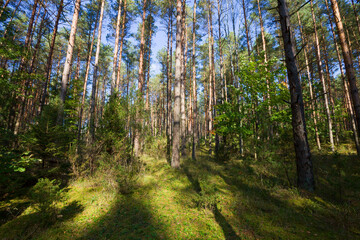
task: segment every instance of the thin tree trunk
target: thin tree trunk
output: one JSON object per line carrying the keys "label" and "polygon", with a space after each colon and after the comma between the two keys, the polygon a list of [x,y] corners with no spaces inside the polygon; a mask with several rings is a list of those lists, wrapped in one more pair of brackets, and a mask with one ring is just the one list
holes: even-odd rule
{"label": "thin tree trunk", "polygon": [[[311,100],[310,105],[312,117],[314,124],[315,133],[315,137],[318,149],[321,150],[321,144],[319,135],[318,128],[317,120],[316,111],[313,101],[314,97],[312,83],[312,79],[311,77],[309,64],[307,52],[308,51],[308,47],[306,45],[304,49],[304,53],[306,69],[308,80],[310,96]],[[305,46],[306,42],[305,39],[303,32],[302,25],[300,17],[299,12],[297,12],[298,21],[299,23],[300,31],[302,42]]]}
{"label": "thin tree trunk", "polygon": [[92,142],[96,141],[95,140],[95,121],[96,115],[95,111],[96,105],[96,99],[97,93],[96,95],[97,87],[97,79],[99,67],[99,65],[98,67],[101,44],[102,27],[104,8],[105,4],[105,0],[101,0],[101,6],[98,31],[97,41],[97,45],[95,58],[94,69],[92,87],[91,103],[90,114],[90,133]]}
{"label": "thin tree trunk", "polygon": [[59,21],[63,10],[63,0],[61,0],[59,6],[58,11],[55,22],[53,32],[51,41],[49,54],[47,59],[46,72],[46,77],[45,82],[43,88],[43,92],[40,105],[40,114],[42,113],[43,107],[44,107],[47,95],[47,89],[50,82],[52,66],[53,59],[53,55],[56,39],[57,34],[58,30]]}
{"label": "thin tree trunk", "polygon": [[318,70],[320,81],[321,81],[324,95],[324,99],[325,107],[328,123],[329,137],[331,149],[333,151],[335,151],[334,145],[333,132],[332,120],[329,105],[329,99],[325,81],[322,66],[321,56],[320,47],[317,29],[315,15],[313,6],[313,2],[312,0],[310,1],[311,5],[311,11],[315,34],[316,54]]}
{"label": "thin tree trunk", "polygon": [[172,63],[172,10],[170,5],[169,9],[168,30],[167,51],[167,88],[167,113],[166,126],[167,146],[167,155],[170,160],[170,149],[171,143],[170,139],[171,133],[171,78],[172,72],[171,70],[172,66],[171,61]]}
{"label": "thin tree trunk", "polygon": [[242,0],[242,4],[244,17],[244,22],[246,23],[244,23],[246,34],[247,45],[248,55],[250,58],[251,52],[250,44],[249,33],[247,19],[247,15],[246,11],[245,0]]}
{"label": "thin tree trunk", "polygon": [[186,66],[185,61],[186,61],[185,56],[185,45],[186,43],[185,34],[186,28],[185,30],[186,12],[185,0],[182,0],[181,24],[181,145],[180,147],[182,156],[185,156],[186,140],[186,115],[185,110],[186,112],[185,105],[186,105],[185,100],[185,84],[186,80],[185,71],[186,73],[185,64]]}
{"label": "thin tree trunk", "polygon": [[2,15],[2,14],[6,8],[10,1],[11,0],[6,0],[6,1],[2,7],[2,9],[0,11],[0,19]]}
{"label": "thin tree trunk", "polygon": [[177,0],[176,11],[177,9],[176,24],[176,52],[175,75],[175,85],[174,89],[175,99],[174,103],[173,130],[172,135],[173,133],[173,144],[171,164],[172,168],[180,168],[180,152],[181,122],[181,82],[181,39],[182,31],[181,20],[182,2],[181,0]]}
{"label": "thin tree trunk", "polygon": [[120,33],[121,15],[121,8],[122,0],[119,1],[117,20],[116,23],[115,46],[114,44],[113,66],[112,74],[111,91],[112,95],[113,93],[113,92],[118,90],[118,86],[116,86],[116,72],[118,53],[119,41]]}
{"label": "thin tree trunk", "polygon": [[89,74],[93,49],[93,48],[97,26],[99,14],[99,10],[96,17],[94,29],[92,34],[92,38],[89,49],[88,50],[88,54],[86,66],[84,82],[83,86],[83,90],[81,104],[78,119],[79,119],[78,126],[78,135],[77,137],[79,143],[81,137],[81,133],[83,117],[83,112],[85,104],[86,95],[87,89],[87,85]]}
{"label": "thin tree trunk", "polygon": [[143,101],[143,88],[145,76],[144,75],[144,64],[145,42],[145,28],[146,14],[146,10],[147,0],[143,0],[143,12],[142,17],[141,38],[140,48],[139,69],[139,78],[138,83],[137,100],[136,123],[136,127],[134,133],[134,150],[135,156],[139,156],[140,154],[140,147],[141,149],[140,140],[140,136],[141,118],[141,105]]}
{"label": "thin tree trunk", "polygon": [[197,0],[194,0],[193,15],[193,36],[192,56],[192,77],[193,93],[192,91],[193,97],[193,124],[192,143],[192,159],[196,161],[196,150],[197,132],[197,93],[196,72],[196,23],[196,16]]}
{"label": "thin tree trunk", "polygon": [[117,90],[121,92],[120,89],[120,80],[121,76],[122,58],[123,46],[125,34],[125,26],[127,10],[127,0],[124,0],[124,7],[123,12],[124,12],[123,16],[122,27],[121,39],[120,44],[119,57],[116,82]]}
{"label": "thin tree trunk", "polygon": [[212,62],[213,64],[212,57],[212,47],[211,32],[210,27],[211,29],[210,16],[210,12],[212,11],[211,6],[210,0],[207,1],[208,12],[207,16],[208,32],[208,47],[209,67],[208,75],[209,83],[208,92],[209,96],[208,101],[208,106],[207,110],[208,114],[208,119],[207,124],[208,130],[207,128],[208,134],[208,139],[209,153],[211,156],[212,150],[212,145],[213,115],[213,85],[212,87],[213,81],[213,69]]}

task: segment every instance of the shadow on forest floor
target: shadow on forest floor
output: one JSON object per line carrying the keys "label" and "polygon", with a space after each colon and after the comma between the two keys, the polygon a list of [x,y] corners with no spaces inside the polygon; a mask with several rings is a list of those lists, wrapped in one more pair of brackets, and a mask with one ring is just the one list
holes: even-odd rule
{"label": "shadow on forest floor", "polygon": [[[314,153],[313,158],[317,187],[315,193],[300,191],[290,185],[295,183],[295,163],[287,159],[280,158],[285,162],[271,161],[255,161],[251,159],[229,159],[225,162],[209,156],[207,149],[201,146],[198,153],[196,162],[188,158],[183,159],[181,171],[172,169],[165,158],[154,158],[144,155],[145,172],[133,194],[122,195],[114,190],[104,189],[97,179],[78,180],[70,185],[68,204],[63,207],[61,213],[62,217],[53,224],[40,225],[38,213],[24,213],[0,227],[0,238],[15,239],[21,238],[52,239],[355,239],[360,237],[360,175],[360,167],[356,156],[343,153],[334,154]],[[19,208],[24,209],[28,206],[27,202],[19,203]]]}

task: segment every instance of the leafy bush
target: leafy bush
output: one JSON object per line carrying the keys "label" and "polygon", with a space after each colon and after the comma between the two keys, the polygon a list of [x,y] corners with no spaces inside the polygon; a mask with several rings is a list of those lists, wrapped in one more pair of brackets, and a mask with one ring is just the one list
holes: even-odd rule
{"label": "leafy bush", "polygon": [[30,198],[33,204],[34,208],[38,210],[41,214],[43,214],[47,216],[53,216],[57,211],[57,209],[55,205],[57,201],[60,201],[63,197],[62,191],[60,188],[60,183],[57,183],[56,180],[50,180],[47,178],[43,178],[39,179],[37,184],[31,189],[30,194]]}

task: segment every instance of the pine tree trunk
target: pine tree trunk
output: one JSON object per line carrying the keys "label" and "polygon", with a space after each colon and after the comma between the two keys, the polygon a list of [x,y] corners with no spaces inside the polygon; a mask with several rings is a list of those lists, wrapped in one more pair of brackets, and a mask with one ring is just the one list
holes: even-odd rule
{"label": "pine tree trunk", "polygon": [[116,86],[116,70],[118,62],[117,63],[118,55],[119,41],[120,33],[121,15],[121,10],[122,0],[119,1],[117,20],[116,23],[115,44],[114,47],[113,64],[112,75],[111,89],[111,93],[113,94],[115,90],[116,91],[118,90],[118,86]]}
{"label": "pine tree trunk", "polygon": [[186,115],[185,110],[186,112],[185,93],[185,88],[186,76],[185,74],[186,70],[185,47],[186,42],[185,35],[186,27],[185,29],[186,13],[186,7],[185,0],[182,0],[181,24],[181,145],[180,147],[182,156],[185,156],[186,140]]}
{"label": "pine tree trunk", "polygon": [[349,83],[352,100],[353,105],[354,107],[354,111],[356,116],[356,120],[358,129],[358,136],[360,136],[359,125],[360,127],[360,99],[356,81],[356,77],[353,65],[353,62],[350,54],[349,47],[346,40],[344,29],[337,1],[335,0],[330,0],[332,4],[332,8],[336,25],[337,26],[338,34],[343,54],[344,62],[345,63],[346,75]]}
{"label": "pine tree trunk", "polygon": [[[318,149],[321,150],[321,145],[318,128],[317,120],[316,111],[313,101],[314,97],[312,84],[312,80],[310,72],[309,62],[307,52],[308,54],[308,48],[309,47],[305,46],[304,51],[305,62],[307,75],[308,79],[309,88],[310,96],[311,100],[310,105],[312,117],[314,123],[315,137]],[[305,38],[303,32],[302,25],[299,13],[298,11],[297,14],[300,30],[301,37],[303,45],[307,44],[306,43]]]}
{"label": "pine tree trunk", "polygon": [[313,2],[312,0],[310,1],[311,5],[311,10],[313,23],[314,27],[316,50],[316,55],[318,70],[320,81],[321,81],[323,90],[325,107],[328,123],[329,137],[331,149],[333,151],[335,151],[334,145],[333,132],[332,120],[329,105],[329,99],[327,90],[323,71],[322,66],[321,56],[320,47],[317,29],[315,15],[313,6]]}
{"label": "pine tree trunk", "polygon": [[91,62],[92,55],[94,42],[95,38],[95,35],[97,27],[98,20],[99,14],[99,10],[96,17],[94,29],[92,34],[92,38],[89,49],[88,50],[88,54],[86,66],[84,82],[83,86],[83,90],[81,104],[79,114],[78,120],[79,118],[78,125],[78,135],[77,137],[79,143],[81,137],[81,133],[83,117],[83,112],[85,104],[86,95],[87,89],[87,85],[89,74]]}
{"label": "pine tree trunk", "polygon": [[137,95],[137,100],[136,121],[136,125],[134,133],[134,152],[135,156],[139,156],[140,154],[141,147],[140,143],[141,121],[142,121],[141,116],[141,108],[140,110],[143,100],[143,88],[145,76],[144,75],[144,69],[145,37],[145,28],[146,14],[146,10],[147,0],[143,0],[143,12],[142,17],[141,38],[140,48],[139,69],[139,77]]}
{"label": "pine tree trunk", "polygon": [[181,20],[182,2],[181,0],[177,0],[176,11],[177,9],[176,22],[176,51],[175,70],[175,74],[174,99],[175,97],[174,105],[174,109],[173,124],[174,124],[172,133],[173,135],[173,144],[172,153],[171,166],[174,168],[180,168],[180,142],[181,132],[180,134],[181,128],[181,74],[182,76],[181,69],[181,39],[182,31]]}
{"label": "pine tree trunk", "polygon": [[247,45],[248,55],[250,58],[251,52],[250,44],[249,33],[247,19],[247,15],[246,11],[245,0],[242,0],[242,5],[243,9],[245,29],[246,35]]}
{"label": "pine tree trunk", "polygon": [[97,87],[97,79],[99,68],[98,63],[99,65],[99,58],[101,46],[102,28],[103,16],[105,4],[105,0],[101,0],[101,6],[98,31],[97,42],[96,53],[95,58],[94,69],[92,87],[91,103],[90,114],[90,133],[92,142],[96,141],[95,140],[95,130],[96,126],[95,121],[96,115],[95,111],[96,107],[96,99],[97,93],[96,95]]}
{"label": "pine tree trunk", "polygon": [[360,155],[360,147],[359,138],[357,134],[358,130],[357,126],[356,125],[356,117],[354,113],[353,105],[352,104],[347,82],[346,83],[342,62],[340,55],[340,52],[337,40],[336,41],[336,36],[330,11],[328,3],[328,0],[325,0],[329,21],[331,28],[332,33],[336,51],[337,57],[338,62],[342,80],[343,82],[344,87],[345,103],[346,106],[349,114],[351,123],[351,127],[353,132],[355,145],[357,150],[357,154]]}
{"label": "pine tree trunk", "polygon": [[127,10],[127,0],[124,0],[124,7],[123,12],[124,12],[123,16],[122,27],[121,39],[120,44],[119,57],[116,82],[117,89],[121,92],[120,83],[121,73],[122,61],[123,43],[124,45],[125,29],[126,18]]}
{"label": "pine tree trunk", "polygon": [[77,26],[80,9],[81,0],[76,0],[72,23],[71,28],[66,58],[62,77],[60,95],[60,105],[57,119],[57,123],[58,125],[62,125],[64,112],[64,104],[66,99],[66,95],[67,85],[70,77],[70,73],[72,60],[73,52],[75,41]]}
{"label": "pine tree trunk", "polygon": [[43,107],[44,107],[47,95],[47,89],[50,82],[52,66],[53,59],[53,55],[56,39],[57,34],[58,30],[59,21],[63,10],[63,0],[61,0],[59,6],[58,11],[55,22],[52,36],[49,53],[47,60],[46,71],[46,77],[43,89],[43,92],[40,104],[40,114],[42,113]]}
{"label": "pine tree trunk", "polygon": [[285,58],[289,83],[291,99],[292,119],[293,134],[296,157],[297,172],[298,180],[297,178],[298,187],[310,191],[314,191],[315,186],[313,173],[313,169],[309,145],[307,137],[306,126],[304,112],[304,106],[301,85],[298,74],[298,70],[296,62],[295,49],[292,37],[289,12],[286,4],[286,0],[278,0],[278,7],[280,18],[281,27],[284,46]]}
{"label": "pine tree trunk", "polygon": [[192,52],[192,81],[193,93],[192,91],[193,97],[193,122],[192,143],[192,159],[196,161],[196,150],[197,132],[198,132],[197,127],[197,93],[196,72],[196,16],[197,0],[194,0],[193,13],[193,31],[192,35],[193,39]]}

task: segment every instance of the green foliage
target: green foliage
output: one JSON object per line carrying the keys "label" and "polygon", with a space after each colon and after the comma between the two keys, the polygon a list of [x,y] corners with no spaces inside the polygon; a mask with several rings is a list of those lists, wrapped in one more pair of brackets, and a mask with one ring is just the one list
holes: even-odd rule
{"label": "green foliage", "polygon": [[37,156],[45,162],[51,160],[63,161],[67,159],[68,155],[67,152],[69,149],[70,143],[74,141],[75,136],[71,129],[67,129],[67,125],[63,126],[57,124],[57,118],[59,106],[59,101],[54,100],[47,106],[45,106],[41,116],[37,120],[36,124],[33,125],[28,133],[24,137],[23,142],[29,146]]}
{"label": "green foliage", "polygon": [[63,198],[63,192],[60,188],[60,183],[57,183],[56,180],[50,180],[47,178],[40,178],[35,186],[30,190],[30,194],[29,195],[33,205],[33,207],[37,209],[40,213],[45,215],[46,216],[53,216],[57,211],[55,204]]}
{"label": "green foliage", "polygon": [[[269,132],[269,128],[274,126],[279,122],[287,124],[291,122],[291,114],[290,109],[284,102],[289,99],[289,91],[283,81],[285,72],[278,59],[274,58],[266,62],[263,57],[253,57],[250,61],[246,58],[240,60],[239,65],[239,70],[237,74],[239,81],[236,86],[228,86],[228,101],[217,106],[217,110],[218,114],[215,120],[215,128],[217,133],[221,136],[226,136],[228,141],[233,143],[239,141],[239,137],[247,140],[256,133],[260,137],[268,136]],[[276,130],[282,131],[283,127]],[[290,129],[286,127],[286,132]],[[271,118],[270,115],[270,108],[271,110]]]}

